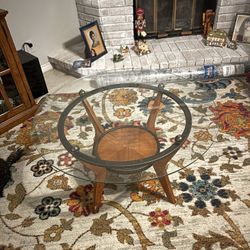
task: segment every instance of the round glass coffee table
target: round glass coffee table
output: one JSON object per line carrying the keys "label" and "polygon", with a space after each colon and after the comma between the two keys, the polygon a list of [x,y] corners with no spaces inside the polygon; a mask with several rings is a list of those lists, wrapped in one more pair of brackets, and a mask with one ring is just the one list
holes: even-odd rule
{"label": "round glass coffee table", "polygon": [[[206,139],[217,133],[217,128],[211,124],[204,126],[202,120],[209,120],[211,101],[207,101],[207,92],[200,88],[198,83],[186,81],[164,82],[158,85],[154,83],[140,84],[131,83],[110,85],[84,92],[84,79],[77,79],[67,90],[46,96],[41,104],[38,112],[34,119],[34,132],[37,138],[37,150],[46,158],[53,159],[55,168],[60,171],[75,178],[92,182],[94,186],[94,192],[92,212],[98,212],[103,192],[104,184],[108,183],[119,184],[127,184],[145,182],[155,179],[159,180],[168,199],[172,203],[176,202],[169,178],[170,175],[180,171],[199,159],[203,159],[205,153],[212,144],[212,140]],[[75,93],[67,93],[73,89]]]}

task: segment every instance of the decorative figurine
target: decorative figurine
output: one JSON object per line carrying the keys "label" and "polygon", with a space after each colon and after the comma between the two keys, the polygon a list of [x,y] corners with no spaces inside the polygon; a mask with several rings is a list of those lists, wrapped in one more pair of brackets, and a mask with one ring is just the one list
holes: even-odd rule
{"label": "decorative figurine", "polygon": [[212,31],[213,30],[213,26],[214,22],[215,12],[211,9],[207,9],[209,10],[205,10],[207,11],[203,13],[203,33],[205,37],[209,34],[208,33]]}
{"label": "decorative figurine", "polygon": [[122,54],[114,54],[113,57],[113,62],[119,62],[124,60],[124,58]]}
{"label": "decorative figurine", "polygon": [[151,52],[148,45],[145,41],[140,41],[142,40],[135,42],[135,48],[134,48],[136,53],[140,56],[151,53]]}
{"label": "decorative figurine", "polygon": [[234,50],[237,49],[237,45],[236,41],[230,41],[230,39],[228,37],[226,32],[222,30],[214,30],[216,31],[212,31],[207,34],[207,38],[205,39],[204,40],[205,45],[212,46],[222,47],[226,47]]}
{"label": "decorative figurine", "polygon": [[229,48],[235,50],[237,49],[237,42],[235,41],[228,41],[227,44],[227,48]]}
{"label": "decorative figurine", "polygon": [[217,31],[212,31],[207,34],[206,43],[206,45],[213,46],[223,47],[227,45],[227,33],[225,31],[221,30],[215,30]]}
{"label": "decorative figurine", "polygon": [[120,53],[125,54],[129,52],[129,49],[127,45],[121,45],[120,48]]}
{"label": "decorative figurine", "polygon": [[146,37],[147,34],[144,29],[146,26],[146,21],[144,17],[144,10],[141,8],[137,8],[136,13],[135,27],[137,34],[138,38]]}
{"label": "decorative figurine", "polygon": [[135,46],[134,49],[136,53],[140,56],[147,54],[148,54],[151,52],[148,45],[147,44],[142,38],[146,37],[147,34],[144,29],[146,26],[146,21],[144,15],[144,10],[141,8],[137,8],[136,13],[135,27],[137,34],[137,36],[139,40],[135,42]]}

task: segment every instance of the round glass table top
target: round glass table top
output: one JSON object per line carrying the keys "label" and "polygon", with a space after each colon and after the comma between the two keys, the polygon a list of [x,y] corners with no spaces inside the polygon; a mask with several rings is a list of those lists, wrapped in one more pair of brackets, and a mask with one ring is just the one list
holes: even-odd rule
{"label": "round glass table top", "polygon": [[[153,167],[154,162],[168,156],[170,160],[166,166],[165,176],[175,173],[189,166],[198,159],[203,160],[207,151],[211,146],[217,133],[217,128],[212,122],[213,113],[209,109],[214,105],[211,96],[212,92],[207,89],[198,81],[181,80],[165,81],[161,78],[161,85],[154,81],[147,84],[136,84],[132,83],[111,85],[99,88],[86,88],[87,80],[84,78],[73,81],[70,85],[63,85],[54,93],[48,95],[41,100],[39,109],[33,121],[33,133],[36,138],[36,147],[46,160],[53,160],[54,169],[83,180],[95,181],[95,173],[86,164],[91,164],[107,170],[105,183],[122,183],[126,184],[158,178]],[[102,132],[98,137],[98,127],[89,113],[83,100],[87,100],[88,107],[93,111],[96,121]],[[148,124],[149,117],[158,107],[151,130]],[[157,106],[153,106],[159,92],[161,95],[160,101]]]}

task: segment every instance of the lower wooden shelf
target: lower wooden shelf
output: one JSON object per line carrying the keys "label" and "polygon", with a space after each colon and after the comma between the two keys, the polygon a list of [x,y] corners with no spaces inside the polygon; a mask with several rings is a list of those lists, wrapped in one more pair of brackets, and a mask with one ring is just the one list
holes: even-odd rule
{"label": "lower wooden shelf", "polygon": [[21,123],[30,118],[34,115],[38,107],[38,104],[36,104],[29,108],[10,118],[5,121],[1,122],[0,125],[0,134],[1,134],[7,131]]}

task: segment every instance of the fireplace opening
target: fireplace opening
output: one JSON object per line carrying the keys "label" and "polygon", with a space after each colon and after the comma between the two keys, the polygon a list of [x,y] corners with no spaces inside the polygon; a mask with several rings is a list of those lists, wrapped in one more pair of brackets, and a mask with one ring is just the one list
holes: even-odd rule
{"label": "fireplace opening", "polygon": [[[140,8],[144,9],[144,14],[146,21],[146,25],[145,29],[148,38],[159,37],[157,38],[172,36],[178,36],[196,34],[203,34],[203,14],[207,9],[211,9],[214,13],[216,10],[217,0],[134,0],[134,17],[136,21],[136,9]],[[136,30],[134,33],[135,39],[139,39]]]}

